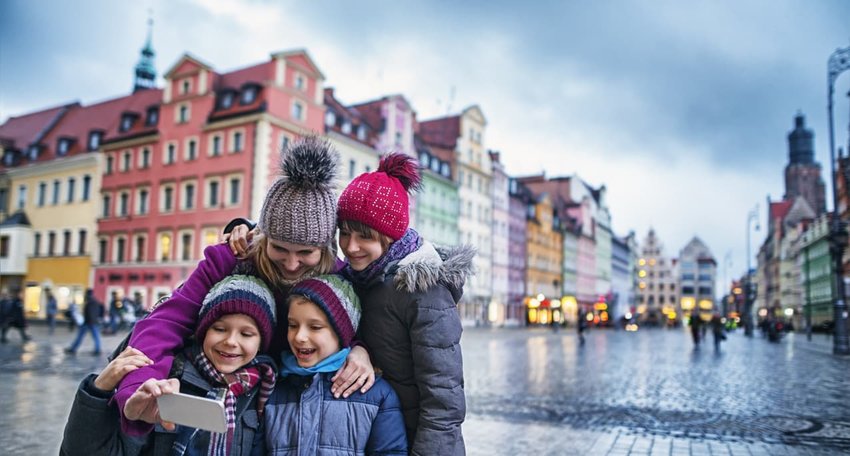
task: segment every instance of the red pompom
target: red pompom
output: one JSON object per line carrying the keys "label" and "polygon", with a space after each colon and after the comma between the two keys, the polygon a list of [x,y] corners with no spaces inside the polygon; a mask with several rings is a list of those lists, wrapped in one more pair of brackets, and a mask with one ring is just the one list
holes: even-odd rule
{"label": "red pompom", "polygon": [[383,156],[380,161],[377,171],[386,173],[387,175],[398,179],[407,192],[418,190],[421,185],[421,177],[419,173],[418,161],[414,158],[403,153],[396,152]]}

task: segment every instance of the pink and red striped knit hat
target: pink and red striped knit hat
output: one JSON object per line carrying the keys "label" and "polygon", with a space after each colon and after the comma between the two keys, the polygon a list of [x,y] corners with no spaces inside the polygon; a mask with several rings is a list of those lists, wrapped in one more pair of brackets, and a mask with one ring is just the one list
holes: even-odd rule
{"label": "pink and red striped knit hat", "polygon": [[290,293],[290,297],[297,295],[305,298],[314,303],[325,312],[333,329],[339,337],[343,348],[349,347],[358,329],[361,315],[361,308],[359,299],[350,282],[336,275],[328,274],[302,280],[294,285]]}

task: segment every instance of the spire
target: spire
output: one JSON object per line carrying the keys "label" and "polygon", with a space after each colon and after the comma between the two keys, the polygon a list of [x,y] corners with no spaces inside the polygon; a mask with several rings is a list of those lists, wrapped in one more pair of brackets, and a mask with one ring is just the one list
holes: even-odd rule
{"label": "spire", "polygon": [[152,14],[149,9],[148,28],[148,32],[145,44],[140,53],[141,55],[139,61],[135,67],[134,92],[155,87],[156,73],[154,65],[154,57],[155,53],[152,44],[152,33],[153,19],[149,16]]}
{"label": "spire", "polygon": [[790,164],[814,164],[813,132],[805,127],[805,117],[799,110],[795,117],[795,129],[788,134],[789,154]]}

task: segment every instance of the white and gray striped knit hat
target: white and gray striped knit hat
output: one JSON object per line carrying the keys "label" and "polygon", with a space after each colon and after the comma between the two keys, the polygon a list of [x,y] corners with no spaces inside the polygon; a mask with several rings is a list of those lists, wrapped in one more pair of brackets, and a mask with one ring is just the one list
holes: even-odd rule
{"label": "white and gray striped knit hat", "polygon": [[331,325],[339,337],[343,348],[349,347],[358,329],[361,315],[361,308],[360,301],[350,282],[336,275],[328,274],[302,280],[295,284],[290,292],[290,296],[302,296],[314,303],[326,313]]}
{"label": "white and gray striped knit hat", "polygon": [[233,314],[243,314],[253,318],[261,335],[261,344],[263,351],[267,350],[272,339],[276,322],[276,307],[274,295],[262,280],[253,276],[235,274],[226,277],[211,288],[204,300],[199,313],[198,324],[195,335],[197,341],[203,341],[207,331],[212,324],[223,316]]}
{"label": "white and gray striped knit hat", "polygon": [[340,157],[329,143],[314,136],[308,136],[282,152],[281,177],[270,187],[262,207],[258,227],[263,234],[275,240],[313,246],[325,246],[334,238],[336,228],[336,196],[334,190],[337,166]]}

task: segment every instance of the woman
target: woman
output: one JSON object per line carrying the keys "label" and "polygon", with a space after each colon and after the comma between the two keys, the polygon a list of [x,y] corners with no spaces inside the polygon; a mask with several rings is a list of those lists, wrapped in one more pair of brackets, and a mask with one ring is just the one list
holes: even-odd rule
{"label": "woman", "polygon": [[[274,292],[278,315],[287,315],[286,298],[293,284],[303,278],[332,272],[336,267],[335,241],[336,221],[336,200],[333,190],[338,154],[325,142],[309,136],[285,152],[282,163],[282,177],[273,184],[265,198],[258,226],[259,234],[241,259],[236,257],[227,245],[210,246],[205,251],[205,257],[184,284],[146,318],[137,323],[129,342],[154,361],[153,365],[141,368],[127,375],[122,381],[115,395],[121,416],[122,430],[129,435],[143,435],[151,431],[159,413],[154,400],[144,408],[134,407],[129,417],[125,415],[125,405],[130,396],[149,378],[164,379],[168,377],[174,354],[183,346],[183,339],[194,333],[198,311],[204,298],[213,285],[232,273],[255,275],[264,280]],[[347,392],[370,386],[374,381],[374,373],[367,351],[361,346],[355,346],[334,381],[335,392]],[[286,343],[286,319],[279,319],[269,354],[276,358]]]}

